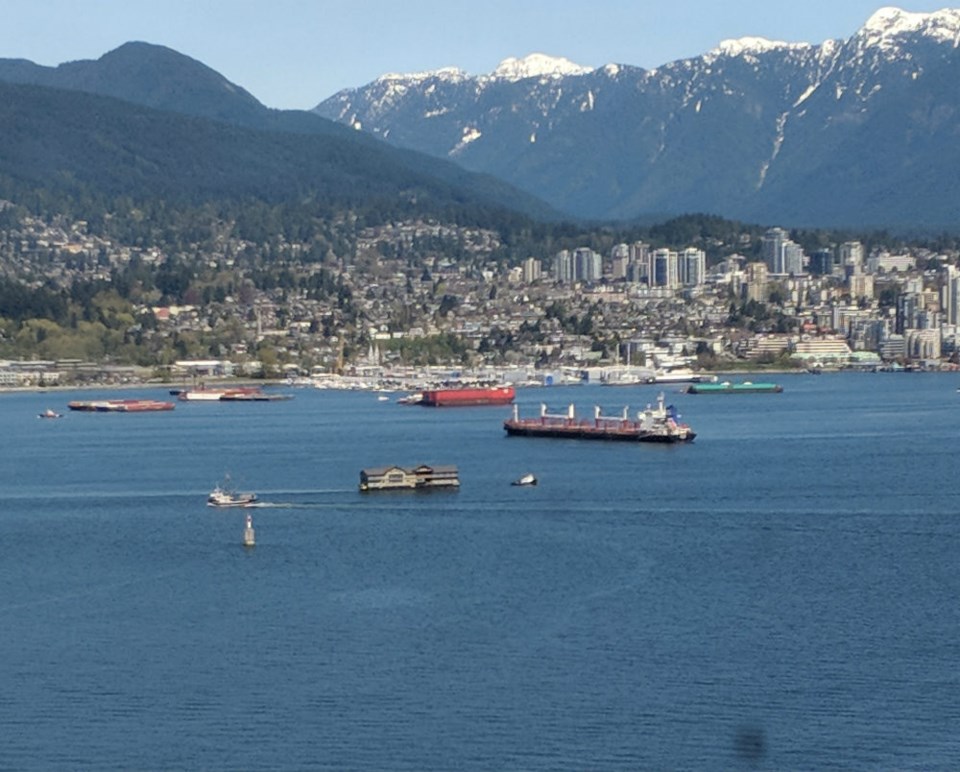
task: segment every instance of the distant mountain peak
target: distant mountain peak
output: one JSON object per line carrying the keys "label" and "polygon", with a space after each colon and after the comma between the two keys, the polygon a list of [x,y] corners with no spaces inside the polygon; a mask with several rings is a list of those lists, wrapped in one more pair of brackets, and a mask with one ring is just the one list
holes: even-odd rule
{"label": "distant mountain peak", "polygon": [[807,43],[790,43],[782,41],[773,41],[765,38],[748,36],[735,39],[728,39],[721,41],[717,48],[710,52],[711,54],[735,57],[739,56],[760,54],[772,51],[785,50],[806,49],[812,46]]}
{"label": "distant mountain peak", "polygon": [[467,73],[456,67],[445,67],[434,70],[409,73],[387,73],[377,78],[375,82],[386,83],[395,82],[418,83],[435,78],[452,82],[459,82],[469,77]]}
{"label": "distant mountain peak", "polygon": [[521,59],[511,57],[503,60],[491,75],[492,79],[512,81],[517,81],[533,77],[563,77],[587,74],[593,71],[592,68],[584,67],[562,57],[553,57],[540,53],[532,53]]}
{"label": "distant mountain peak", "polygon": [[932,13],[910,12],[894,7],[883,7],[876,11],[857,34],[866,44],[886,48],[895,46],[899,38],[914,33],[920,33],[939,42],[952,42],[955,48],[960,37],[960,10],[952,9],[943,9]]}

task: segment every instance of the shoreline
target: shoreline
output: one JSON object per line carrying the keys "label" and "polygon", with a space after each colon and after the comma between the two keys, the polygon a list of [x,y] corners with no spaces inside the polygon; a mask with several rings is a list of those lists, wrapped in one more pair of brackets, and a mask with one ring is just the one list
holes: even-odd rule
{"label": "shoreline", "polygon": [[[798,375],[818,376],[845,373],[876,374],[880,373],[937,374],[958,374],[957,369],[901,370],[881,370],[852,368],[830,369],[817,372],[791,368],[773,368],[769,369],[756,369],[705,371],[704,374],[726,380],[738,378],[762,378],[767,376]],[[112,391],[158,389],[164,390],[198,388],[189,384],[178,385],[177,383],[140,382],[119,384],[115,383],[66,385],[0,386],[0,396],[27,393],[49,393],[53,394],[76,391]],[[313,388],[302,385],[291,384],[285,379],[258,380],[254,379],[225,379],[206,381],[204,386],[211,388],[254,386],[266,388],[276,387],[303,388]],[[548,388],[580,385],[585,382],[530,386],[523,384],[514,384],[518,389],[531,387]],[[669,386],[686,383],[684,380],[640,385]],[[341,390],[348,391],[357,389],[337,389],[333,387],[329,390]],[[380,387],[370,387],[369,391],[376,391]],[[405,391],[401,388],[394,391]]]}

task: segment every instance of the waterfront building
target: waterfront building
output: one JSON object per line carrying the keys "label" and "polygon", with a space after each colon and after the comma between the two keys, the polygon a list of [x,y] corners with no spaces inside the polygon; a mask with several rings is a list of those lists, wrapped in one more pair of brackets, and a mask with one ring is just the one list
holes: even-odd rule
{"label": "waterfront building", "polygon": [[795,343],[792,357],[800,359],[805,362],[816,363],[822,365],[842,365],[848,361],[852,352],[846,340],[840,336],[832,336],[819,338],[809,338],[805,337]]}
{"label": "waterfront building", "polygon": [[906,332],[906,352],[909,359],[916,360],[932,360],[941,358],[941,337],[940,328],[934,329],[911,329]]}
{"label": "waterfront building", "polygon": [[878,352],[884,361],[888,361],[901,360],[906,358],[906,340],[903,335],[894,333],[887,336],[880,341]]}

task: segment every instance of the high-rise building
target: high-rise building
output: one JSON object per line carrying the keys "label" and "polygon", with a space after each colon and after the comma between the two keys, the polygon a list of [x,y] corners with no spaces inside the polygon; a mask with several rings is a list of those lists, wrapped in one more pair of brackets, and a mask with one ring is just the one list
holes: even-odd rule
{"label": "high-rise building", "polygon": [[767,298],[767,292],[768,276],[769,272],[767,264],[762,262],[753,262],[747,264],[745,268],[746,274],[746,296],[748,300],[759,302],[766,302]]}
{"label": "high-rise building", "polygon": [[602,259],[600,255],[589,248],[585,247],[575,249],[574,258],[575,279],[586,282],[594,282],[599,281],[602,277]]}
{"label": "high-rise building", "polygon": [[945,280],[943,285],[941,303],[946,319],[947,325],[960,325],[960,271],[956,266],[950,265],[945,266]]}
{"label": "high-rise building", "polygon": [[919,315],[922,308],[922,294],[917,292],[904,292],[897,296],[897,301],[895,325],[895,332],[902,335],[908,330],[919,328]]}
{"label": "high-rise building", "polygon": [[833,250],[829,248],[824,248],[818,250],[811,255],[810,260],[810,273],[822,276],[830,276],[833,272],[835,259]]}
{"label": "high-rise building", "polygon": [[611,263],[611,277],[615,280],[626,279],[631,257],[631,250],[628,244],[622,243],[612,246],[610,255]]}
{"label": "high-rise building", "polygon": [[568,250],[561,250],[555,255],[553,263],[553,276],[555,281],[570,284],[575,281],[575,274],[573,257]]}
{"label": "high-rise building", "polygon": [[522,282],[529,284],[540,280],[542,276],[542,270],[541,261],[533,257],[529,257],[522,262]]}
{"label": "high-rise building", "polygon": [[706,256],[704,251],[691,247],[682,251],[678,258],[678,277],[680,284],[686,287],[695,287],[703,285],[706,280]]}
{"label": "high-rise building", "polygon": [[781,228],[771,228],[764,235],[761,242],[761,255],[771,275],[799,275],[804,273],[804,262],[805,256],[800,246],[788,238],[788,232]]}
{"label": "high-rise building", "polygon": [[840,263],[843,268],[844,274],[847,278],[856,274],[862,273],[864,268],[864,248],[861,242],[857,241],[849,241],[840,245],[839,250]]}
{"label": "high-rise building", "polygon": [[673,290],[679,288],[678,271],[678,253],[664,248],[655,250],[650,254],[648,276],[649,286],[653,288],[662,288]]}

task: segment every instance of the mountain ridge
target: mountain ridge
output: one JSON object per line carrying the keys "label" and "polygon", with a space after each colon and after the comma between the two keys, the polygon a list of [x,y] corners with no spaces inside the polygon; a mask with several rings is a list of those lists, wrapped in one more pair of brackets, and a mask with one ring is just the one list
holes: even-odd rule
{"label": "mountain ridge", "polygon": [[[218,180],[234,180],[246,196],[258,193],[252,177],[242,169],[212,170],[195,151],[181,121],[163,119],[176,141],[143,129],[137,108],[219,124],[221,129],[198,123],[198,136],[206,142],[218,132],[229,139],[230,152],[217,157],[226,165],[238,158],[260,170],[260,180],[287,177],[304,189],[310,186],[297,167],[297,162],[317,175],[312,187],[334,193],[329,180],[337,180],[348,189],[376,191],[378,172],[390,182],[382,186],[384,195],[394,196],[404,173],[411,188],[443,190],[442,198],[485,206],[497,206],[531,216],[555,219],[558,215],[540,201],[488,175],[471,172],[451,162],[403,148],[395,148],[306,111],[283,111],[267,108],[246,91],[202,63],[166,47],[143,42],[129,42],[95,60],[82,60],[48,68],[25,60],[0,59],[0,83],[22,87],[18,90],[4,89],[9,102],[1,107],[12,133],[0,139],[0,157],[7,158],[0,174],[44,182],[37,169],[59,172],[53,179],[76,179],[77,174],[91,182],[115,177],[108,187],[117,193],[123,180],[142,194],[149,193],[136,163],[126,176],[106,154],[97,158],[110,173],[98,175],[81,161],[108,134],[108,146],[130,148],[130,157],[149,158],[162,165],[164,152],[170,156],[170,167],[182,169],[185,158],[212,172],[210,179],[179,177],[184,184],[199,190]],[[33,159],[35,167],[29,170],[13,150],[20,135],[18,119],[46,138],[46,152],[28,152],[24,157]],[[87,140],[86,145],[63,133],[34,109],[39,100],[64,123],[72,124]],[[255,147],[259,142],[278,165],[272,175],[258,163]],[[108,114],[118,126],[137,126],[136,133],[125,138],[104,118]],[[209,193],[230,194],[224,184],[209,186]],[[240,141],[230,127],[249,130]],[[268,195],[275,198],[280,190],[270,182]],[[164,179],[154,180],[162,190],[171,190]],[[49,158],[58,158],[59,168],[49,169]],[[289,157],[295,146],[304,157]],[[284,140],[283,136],[302,136],[305,140]],[[62,105],[77,111],[74,117]]]}
{"label": "mountain ridge", "polygon": [[[930,164],[933,158],[953,159],[955,137],[944,127],[960,114],[960,100],[944,67],[960,78],[960,12],[949,9],[922,14],[881,7],[852,37],[816,45],[748,38],[725,41],[701,56],[678,60],[650,70],[618,64],[565,75],[540,75],[509,81],[492,77],[420,73],[408,83],[398,76],[339,92],[314,108],[317,113],[395,144],[459,161],[466,168],[486,171],[540,196],[563,212],[599,219],[631,219],[652,211],[677,213],[705,210],[743,221],[779,221],[786,225],[865,226],[907,225],[956,226],[960,213],[948,200],[958,189],[950,169]],[[897,201],[896,190],[915,187],[912,174],[930,174],[930,191],[911,201]],[[937,125],[904,121],[904,115],[924,116],[937,101]]]}

